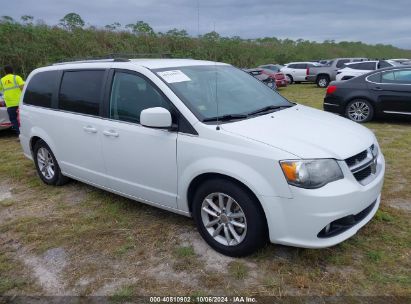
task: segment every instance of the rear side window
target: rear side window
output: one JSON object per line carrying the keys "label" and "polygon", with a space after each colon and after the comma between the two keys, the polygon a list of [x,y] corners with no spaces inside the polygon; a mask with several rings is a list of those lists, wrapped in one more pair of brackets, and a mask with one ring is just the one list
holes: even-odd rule
{"label": "rear side window", "polygon": [[306,69],[307,68],[307,64],[297,64],[295,68],[298,69]]}
{"label": "rear side window", "polygon": [[56,86],[57,77],[58,71],[46,71],[35,74],[31,79],[27,86],[24,97],[23,101],[25,104],[44,107],[49,108],[51,107],[53,91],[55,90]]}
{"label": "rear side window", "polygon": [[347,63],[351,61],[348,59],[341,59],[343,60],[339,60],[336,65],[337,68],[341,68],[344,67],[345,63]]}
{"label": "rear side window", "polygon": [[361,63],[358,63],[346,65],[346,67],[353,69],[362,70],[375,70],[375,63],[363,62],[359,62]]}
{"label": "rear side window", "polygon": [[382,74],[382,82],[385,83],[390,83],[407,84],[411,84],[411,70],[395,70],[397,71],[392,71],[386,72]]}
{"label": "rear side window", "polygon": [[102,96],[105,71],[101,70],[95,70],[91,71],[68,71],[64,72],[60,88],[59,97],[59,109],[74,112],[92,115],[99,115],[101,100],[102,102]]}

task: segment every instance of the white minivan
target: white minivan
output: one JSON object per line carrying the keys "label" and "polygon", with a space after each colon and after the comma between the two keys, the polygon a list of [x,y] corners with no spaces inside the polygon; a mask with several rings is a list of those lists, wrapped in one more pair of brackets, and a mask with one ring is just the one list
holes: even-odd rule
{"label": "white minivan", "polygon": [[48,185],[62,185],[71,178],[129,198],[194,218],[201,236],[216,250],[229,256],[243,256],[253,252],[269,240],[274,243],[313,248],[332,246],[352,236],[373,217],[379,207],[385,167],[384,157],[372,132],[365,127],[341,117],[291,102],[246,73],[228,64],[204,61],[177,59],[117,59],[58,64],[34,70],[28,77],[20,106],[21,133],[20,140],[25,155],[34,161],[40,178]]}

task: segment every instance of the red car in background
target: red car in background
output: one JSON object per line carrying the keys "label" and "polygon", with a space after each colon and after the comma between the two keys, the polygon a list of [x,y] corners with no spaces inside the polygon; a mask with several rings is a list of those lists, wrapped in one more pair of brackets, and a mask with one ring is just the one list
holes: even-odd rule
{"label": "red car in background", "polygon": [[278,87],[285,87],[289,84],[285,76],[280,70],[282,66],[280,65],[276,65],[271,64],[267,65],[263,65],[258,68],[261,69],[263,74],[267,75],[271,78],[275,80],[277,88]]}

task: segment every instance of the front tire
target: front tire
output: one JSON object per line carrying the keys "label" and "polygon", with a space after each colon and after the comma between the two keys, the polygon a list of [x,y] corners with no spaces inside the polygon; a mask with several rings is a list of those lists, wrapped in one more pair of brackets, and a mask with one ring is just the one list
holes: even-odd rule
{"label": "front tire", "polygon": [[353,121],[360,123],[364,123],[369,121],[373,119],[374,113],[374,109],[370,102],[364,99],[355,99],[348,103],[348,104],[346,108],[345,115],[348,118]]}
{"label": "front tire", "polygon": [[54,155],[50,148],[43,140],[38,140],[34,146],[34,160],[37,171],[39,176],[43,182],[49,185],[53,185],[58,186],[66,184],[69,180],[69,178],[62,175],[60,168]]}
{"label": "front tire", "polygon": [[286,78],[289,84],[292,84],[293,82],[294,81],[292,76],[288,74],[286,74]]}
{"label": "front tire", "polygon": [[267,229],[265,215],[259,203],[253,195],[243,187],[232,181],[218,178],[220,179],[207,180],[199,186],[193,198],[193,216],[200,234],[203,238],[212,248],[221,253],[230,256],[237,257],[249,255],[265,244],[267,240]]}

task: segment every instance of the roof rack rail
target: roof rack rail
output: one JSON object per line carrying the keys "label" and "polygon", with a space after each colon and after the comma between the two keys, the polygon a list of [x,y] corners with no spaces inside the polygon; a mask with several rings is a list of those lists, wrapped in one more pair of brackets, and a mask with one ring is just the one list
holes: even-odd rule
{"label": "roof rack rail", "polygon": [[53,64],[54,65],[59,65],[75,63],[84,63],[105,62],[127,62],[134,58],[154,58],[158,57],[163,58],[172,58],[171,53],[132,53],[128,54],[120,53],[114,53],[104,56],[96,57],[74,58],[65,59]]}

